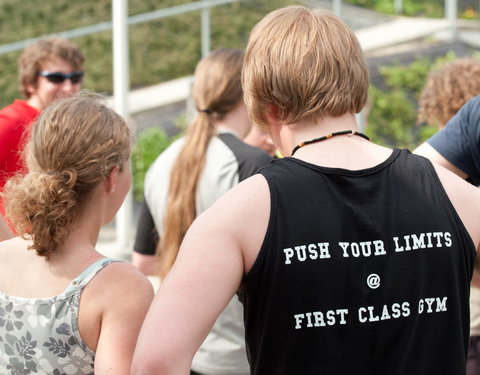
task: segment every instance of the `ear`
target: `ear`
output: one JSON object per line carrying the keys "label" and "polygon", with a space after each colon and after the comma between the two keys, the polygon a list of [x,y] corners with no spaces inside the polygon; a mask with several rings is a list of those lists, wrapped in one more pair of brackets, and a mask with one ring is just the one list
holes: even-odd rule
{"label": "ear", "polygon": [[37,87],[37,83],[33,84],[28,84],[25,86],[26,90],[30,95],[31,96],[35,94],[36,92]]}
{"label": "ear", "polygon": [[118,175],[120,171],[120,166],[116,164],[111,170],[106,179],[106,183],[105,187],[107,192],[110,193],[114,193],[117,187]]}
{"label": "ear", "polygon": [[275,125],[279,125],[280,123],[278,115],[279,110],[277,105],[269,104],[266,109],[265,118],[269,124],[271,126]]}

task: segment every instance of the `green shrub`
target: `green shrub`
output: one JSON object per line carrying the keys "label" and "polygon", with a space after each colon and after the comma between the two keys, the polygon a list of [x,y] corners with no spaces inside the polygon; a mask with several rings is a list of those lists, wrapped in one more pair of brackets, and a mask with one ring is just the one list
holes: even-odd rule
{"label": "green shrub", "polygon": [[401,147],[411,149],[415,148],[438,130],[425,124],[417,122],[418,99],[430,71],[439,65],[455,59],[456,55],[452,52],[433,60],[425,57],[419,58],[407,65],[402,65],[397,63],[379,68],[385,83],[385,88],[381,89],[373,85],[370,87],[369,94],[368,117],[366,132],[375,142],[391,147]]}
{"label": "green shrub", "polygon": [[447,62],[455,60],[457,57],[454,52],[449,52],[444,56],[437,57],[433,60],[427,57],[417,57],[414,61],[407,65],[403,65],[396,63],[389,65],[380,67],[380,72],[388,86],[392,88],[405,90],[417,99],[421,92],[424,86],[430,71]]}
{"label": "green shrub", "polygon": [[[412,16],[439,17],[444,17],[444,0],[425,0],[421,1],[417,0],[402,0],[403,15]],[[361,6],[375,10],[379,12],[392,14],[396,13],[395,4],[395,0],[344,0],[348,3]]]}
{"label": "green shrub", "polygon": [[168,136],[160,127],[151,127],[139,133],[138,137],[132,152],[132,168],[133,182],[132,186],[135,199],[141,200],[143,196],[145,175],[149,167],[155,160],[177,137]]}

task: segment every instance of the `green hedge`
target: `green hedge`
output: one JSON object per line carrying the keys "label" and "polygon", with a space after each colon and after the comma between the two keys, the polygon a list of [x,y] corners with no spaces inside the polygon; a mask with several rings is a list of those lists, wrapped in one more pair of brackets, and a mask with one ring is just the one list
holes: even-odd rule
{"label": "green hedge", "polygon": [[143,196],[145,175],[149,167],[155,160],[177,137],[168,136],[160,127],[152,127],[142,131],[139,134],[132,152],[132,173],[133,179],[132,188],[134,197],[139,201],[141,200]]}
{"label": "green hedge", "polygon": [[[445,0],[402,0],[402,14],[408,16],[417,16],[437,18],[444,17],[445,15]],[[395,0],[343,0],[347,3],[364,7],[383,13],[396,14],[395,4]],[[478,3],[474,6],[472,1],[459,1],[457,8],[459,17],[467,19],[478,19],[480,4]]]}
{"label": "green hedge", "polygon": [[[192,74],[195,66],[201,56],[201,36],[200,12],[197,11],[133,26],[129,28],[130,68],[130,78],[132,88],[142,87]],[[31,1],[4,0],[0,1],[0,45],[111,20],[111,0],[85,0],[79,1],[59,0]],[[212,8],[211,17],[212,49],[222,47],[243,48],[245,44],[252,26],[271,10],[298,2],[281,0],[245,0],[238,3],[233,3]],[[111,32],[100,32],[92,35],[73,39],[86,54],[87,72],[84,85],[87,89],[104,93],[112,93],[112,47]],[[7,105],[15,98],[21,97],[18,90],[16,62],[20,52],[13,52],[1,56],[0,73],[0,107]],[[190,0],[136,0],[129,2],[129,14],[133,15],[191,2]]]}
{"label": "green hedge", "polygon": [[[425,84],[429,72],[440,65],[458,58],[453,52],[433,59],[425,57],[420,57],[408,64],[403,65],[398,63],[381,67],[380,72],[384,80],[385,87],[381,88],[371,85],[369,93],[368,120],[366,132],[375,142],[392,147],[402,147],[413,149],[436,132],[438,130],[423,123],[417,123],[418,98]],[[480,58],[477,54],[471,57]]]}

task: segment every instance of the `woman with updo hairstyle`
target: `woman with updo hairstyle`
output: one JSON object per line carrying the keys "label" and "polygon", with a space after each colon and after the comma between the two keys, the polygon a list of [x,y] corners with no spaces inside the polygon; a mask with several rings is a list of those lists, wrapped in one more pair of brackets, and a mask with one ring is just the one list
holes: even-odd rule
{"label": "woman with updo hairstyle", "polygon": [[6,207],[7,218],[20,236],[0,243],[0,374],[129,374],[133,352],[140,327],[153,296],[151,283],[131,264],[106,258],[95,249],[101,226],[112,221],[129,189],[131,183],[129,160],[133,134],[125,120],[93,96],[80,95],[57,101],[45,108],[36,122],[25,150],[25,158],[28,172],[8,180],[2,196]]}
{"label": "woman with updo hairstyle", "polygon": [[[193,88],[193,100],[198,111],[187,129],[185,136],[176,141],[159,156],[146,173],[144,195],[146,203],[142,215],[151,216],[159,238],[157,247],[135,246],[132,261],[147,274],[157,275],[163,280],[174,265],[184,235],[196,217],[209,207],[224,193],[268,163],[272,158],[261,149],[247,145],[241,140],[250,132],[251,124],[243,99],[243,92],[241,84],[241,72],[244,54],[243,50],[223,48],[213,51],[198,63],[195,70]],[[193,359],[190,373],[203,375],[218,374],[250,374],[244,344],[243,307],[236,297],[231,301],[215,324]],[[149,228],[139,224],[137,233],[148,233]],[[144,248],[151,251],[139,251]]]}

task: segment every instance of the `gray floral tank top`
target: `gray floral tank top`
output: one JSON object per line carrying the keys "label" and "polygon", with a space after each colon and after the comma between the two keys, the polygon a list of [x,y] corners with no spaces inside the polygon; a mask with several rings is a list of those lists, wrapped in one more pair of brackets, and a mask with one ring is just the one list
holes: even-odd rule
{"label": "gray floral tank top", "polygon": [[78,315],[80,298],[82,290],[97,273],[107,265],[117,260],[103,258],[90,266],[71,282],[63,294],[53,297],[36,299],[8,296],[0,291],[0,374],[5,375],[53,374],[58,375],[94,374],[94,363],[95,353],[87,347],[80,336],[78,329]]}

